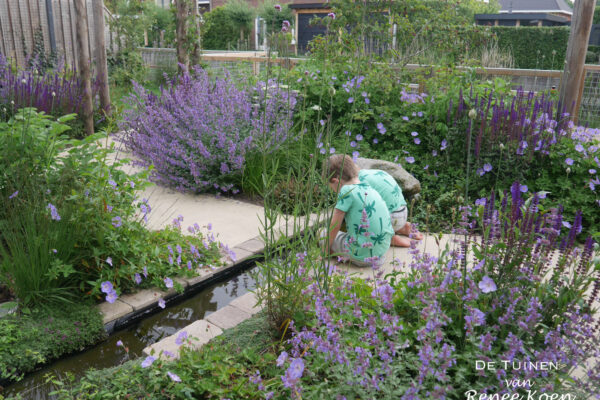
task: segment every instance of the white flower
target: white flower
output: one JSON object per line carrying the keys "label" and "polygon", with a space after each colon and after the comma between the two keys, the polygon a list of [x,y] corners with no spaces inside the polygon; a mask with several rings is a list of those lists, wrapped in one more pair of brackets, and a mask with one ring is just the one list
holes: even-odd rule
{"label": "white flower", "polygon": [[468,117],[471,119],[475,119],[477,116],[477,111],[475,109],[471,109],[468,114]]}
{"label": "white flower", "polygon": [[320,106],[319,105],[315,105],[310,108],[316,111],[320,111],[322,110]]}
{"label": "white flower", "polygon": [[54,91],[51,93],[52,97],[55,97],[56,95],[56,94]]}
{"label": "white flower", "polygon": [[21,82],[22,84],[26,84],[27,83],[26,79],[22,79]]}

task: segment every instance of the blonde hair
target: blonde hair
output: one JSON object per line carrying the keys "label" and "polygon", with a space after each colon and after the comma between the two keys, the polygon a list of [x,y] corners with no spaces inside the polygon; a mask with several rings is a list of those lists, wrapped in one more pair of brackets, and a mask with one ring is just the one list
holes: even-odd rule
{"label": "blonde hair", "polygon": [[346,182],[352,180],[358,176],[359,169],[353,161],[353,159],[347,155],[337,154],[324,161],[323,171],[324,173],[324,178],[330,181],[335,178]]}

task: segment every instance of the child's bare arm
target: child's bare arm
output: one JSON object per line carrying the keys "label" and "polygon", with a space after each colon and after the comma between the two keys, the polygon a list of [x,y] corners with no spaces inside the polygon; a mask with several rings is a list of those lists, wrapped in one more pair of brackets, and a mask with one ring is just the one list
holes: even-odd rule
{"label": "child's bare arm", "polygon": [[329,248],[325,249],[325,254],[329,254],[331,246],[333,243],[339,231],[345,216],[345,212],[338,209],[334,209],[329,228],[329,240],[328,242]]}

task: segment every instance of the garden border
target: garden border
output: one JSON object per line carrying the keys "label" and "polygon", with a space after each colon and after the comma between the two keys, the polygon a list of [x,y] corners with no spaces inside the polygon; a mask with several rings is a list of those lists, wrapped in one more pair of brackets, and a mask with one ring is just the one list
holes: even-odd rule
{"label": "garden border", "polygon": [[[261,260],[265,245],[259,235],[236,246],[231,250],[237,255],[242,255],[235,261],[231,261],[224,266],[213,271],[203,270],[200,275],[190,278],[183,278],[179,277],[174,279],[185,287],[183,293],[176,293],[174,289],[165,292],[155,289],[148,289],[119,297],[113,304],[104,302],[96,306],[103,315],[105,331],[109,335],[157,312],[162,309],[158,306],[158,299],[162,297],[166,304],[172,305],[200,291],[210,285],[221,281],[237,273],[250,268],[256,261]],[[133,299],[142,292],[142,299]]]}

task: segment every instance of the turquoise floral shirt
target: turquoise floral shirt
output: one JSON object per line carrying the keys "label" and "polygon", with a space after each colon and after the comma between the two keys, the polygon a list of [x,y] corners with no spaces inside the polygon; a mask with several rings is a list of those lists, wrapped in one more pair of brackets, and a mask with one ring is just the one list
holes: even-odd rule
{"label": "turquoise floral shirt", "polygon": [[394,233],[391,223],[390,214],[384,201],[375,189],[364,183],[349,185],[345,185],[341,187],[335,208],[345,212],[345,221],[350,239],[347,246],[352,257],[362,261],[367,257],[382,257],[389,248],[391,239]]}
{"label": "turquoise floral shirt", "polygon": [[367,169],[359,171],[359,180],[364,183],[366,183],[378,192],[385,202],[390,213],[398,210],[407,205],[401,189],[394,178],[387,172],[380,170],[372,170]]}

